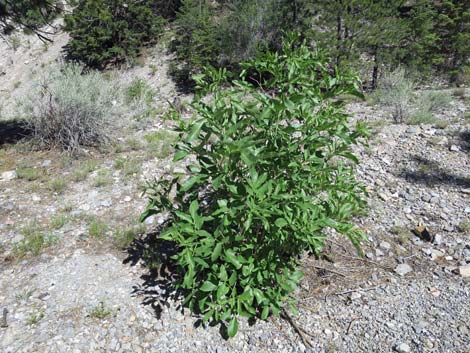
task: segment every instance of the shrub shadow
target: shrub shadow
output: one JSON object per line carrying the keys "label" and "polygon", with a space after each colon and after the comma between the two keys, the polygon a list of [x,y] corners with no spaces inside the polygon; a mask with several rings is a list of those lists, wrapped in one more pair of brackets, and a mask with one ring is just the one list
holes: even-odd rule
{"label": "shrub shadow", "polygon": [[452,174],[438,163],[417,155],[413,155],[410,159],[415,168],[408,167],[404,168],[399,172],[398,176],[403,178],[412,183],[426,184],[432,186],[439,184],[444,185],[457,186],[466,188],[470,187],[470,177],[468,177]]}
{"label": "shrub shadow", "polygon": [[14,120],[0,121],[0,146],[10,144],[14,144],[18,142],[23,139],[32,135],[32,131],[26,128],[24,122],[18,119]]}
{"label": "shrub shadow", "polygon": [[463,151],[470,152],[470,131],[464,131],[458,134],[458,140],[459,146]]}
{"label": "shrub shadow", "polygon": [[141,276],[142,283],[138,285],[133,286],[132,295],[142,297],[142,304],[146,306],[150,305],[153,309],[158,319],[160,320],[164,307],[170,307],[169,300],[176,300],[184,294],[175,289],[175,284],[178,277],[175,264],[171,257],[177,253],[177,247],[175,243],[160,239],[159,235],[164,227],[145,235],[138,239],[135,239],[126,250],[127,256],[123,263],[132,266],[141,265],[146,269],[145,273]]}

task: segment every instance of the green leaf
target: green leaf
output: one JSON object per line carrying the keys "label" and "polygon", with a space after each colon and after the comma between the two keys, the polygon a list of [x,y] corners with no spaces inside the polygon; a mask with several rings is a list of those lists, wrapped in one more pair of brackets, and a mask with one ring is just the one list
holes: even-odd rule
{"label": "green leaf", "polygon": [[197,211],[199,207],[198,201],[197,200],[193,200],[190,205],[190,208],[189,208],[191,216],[194,221],[196,221],[198,214],[197,216]]}
{"label": "green leaf", "polygon": [[220,284],[217,290],[217,299],[219,300],[229,292],[229,288],[223,283],[221,284]]}
{"label": "green leaf", "polygon": [[270,310],[269,311],[269,306],[264,306],[264,307],[261,314],[261,318],[262,320],[266,320],[267,316],[268,317]]}
{"label": "green leaf", "polygon": [[203,322],[207,322],[213,315],[214,314],[214,310],[210,310],[204,314],[203,318]]}
{"label": "green leaf", "polygon": [[218,259],[221,253],[222,248],[223,244],[222,243],[218,243],[215,247],[211,255],[211,261],[214,262]]}
{"label": "green leaf", "polygon": [[236,317],[233,317],[230,322],[228,326],[227,331],[229,337],[233,337],[237,334],[238,330],[238,321]]}
{"label": "green leaf", "polygon": [[190,131],[185,140],[186,143],[190,143],[196,139],[198,137],[202,127],[204,125],[205,121],[203,120],[199,120],[199,121],[193,124]]}
{"label": "green leaf", "polygon": [[277,227],[282,228],[288,224],[288,222],[283,218],[278,218],[277,220],[276,218],[275,224]]}
{"label": "green leaf", "polygon": [[224,254],[225,254],[226,259],[229,263],[233,264],[236,269],[240,269],[242,265],[240,261],[239,261],[237,257],[232,250],[228,249],[229,250],[226,250]]}
{"label": "green leaf", "polygon": [[211,292],[213,291],[218,287],[212,283],[213,282],[207,281],[205,282],[204,282],[200,289],[201,291],[206,292]]}
{"label": "green leaf", "polygon": [[174,156],[173,161],[174,162],[176,162],[183,159],[184,158],[189,154],[189,152],[180,150],[181,151],[177,151]]}
{"label": "green leaf", "polygon": [[187,214],[183,212],[179,211],[175,211],[175,215],[179,218],[183,220],[189,222],[187,223],[192,223],[193,221],[190,215]]}
{"label": "green leaf", "polygon": [[192,188],[193,186],[194,185],[201,180],[201,177],[199,176],[193,176],[184,181],[184,182],[181,186],[180,191],[185,192]]}
{"label": "green leaf", "polygon": [[219,278],[223,281],[227,281],[228,276],[224,265],[220,266],[219,274]]}

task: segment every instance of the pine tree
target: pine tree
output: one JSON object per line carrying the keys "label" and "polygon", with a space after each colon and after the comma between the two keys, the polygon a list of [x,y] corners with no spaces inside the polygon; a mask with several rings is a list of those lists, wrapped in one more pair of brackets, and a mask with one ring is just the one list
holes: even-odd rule
{"label": "pine tree", "polygon": [[435,27],[435,30],[439,39],[439,51],[444,56],[440,66],[441,69],[451,69],[451,74],[455,75],[460,67],[468,63],[470,55],[470,2],[467,0],[444,0],[438,4],[436,8],[438,14]]}
{"label": "pine tree", "polygon": [[72,60],[80,61],[91,67],[102,69],[109,64],[122,62],[128,58],[135,57],[143,45],[154,42],[163,29],[164,22],[162,18],[154,13],[151,0],[84,0],[75,8],[72,14],[65,16],[65,28],[69,33],[71,38],[66,47],[67,57]]}
{"label": "pine tree", "polygon": [[57,5],[57,0],[0,0],[0,32],[7,33],[18,28],[36,33],[41,39],[48,40],[46,33],[42,32],[39,28],[53,20],[53,18],[60,12],[60,8]]}

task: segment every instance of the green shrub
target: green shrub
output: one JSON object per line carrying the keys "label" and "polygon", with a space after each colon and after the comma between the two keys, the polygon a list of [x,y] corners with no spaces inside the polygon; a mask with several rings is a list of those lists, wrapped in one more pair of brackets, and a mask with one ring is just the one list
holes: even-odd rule
{"label": "green shrub", "polygon": [[219,27],[222,56],[233,65],[252,58],[256,56],[260,48],[274,48],[278,49],[281,43],[281,39],[282,31],[290,29],[295,24],[290,21],[286,13],[292,5],[290,1],[280,0],[254,0],[250,1],[242,0],[232,0],[229,8],[228,15],[223,18]]}
{"label": "green shrub", "polygon": [[420,124],[432,124],[442,126],[444,126],[446,122],[438,119],[433,115],[440,110],[444,109],[449,106],[451,99],[450,95],[445,93],[429,91],[430,92],[425,92],[417,97],[412,104],[409,116],[406,120],[407,124],[415,125]]}
{"label": "green shrub", "polygon": [[419,111],[434,113],[438,111],[446,108],[450,105],[451,101],[451,96],[446,93],[431,91],[427,91],[420,95],[416,101],[416,109]]}
{"label": "green shrub", "polygon": [[45,147],[56,147],[71,152],[75,152],[82,146],[91,146],[106,143],[110,137],[110,120],[117,112],[117,107],[113,103],[119,93],[112,82],[103,78],[102,74],[93,71],[83,74],[83,67],[75,64],[69,64],[61,66],[54,66],[51,70],[44,74],[41,81],[37,82],[22,104],[25,111],[27,128],[32,131],[34,139],[41,145]]}
{"label": "green shrub", "polygon": [[108,230],[108,226],[105,222],[101,220],[96,217],[91,217],[89,221],[88,227],[88,231],[89,235],[90,236],[94,238],[103,238]]}
{"label": "green shrub", "polygon": [[237,69],[240,62],[255,57],[259,49],[272,48],[278,49],[281,44],[281,32],[293,29],[297,23],[292,21],[290,14],[295,12],[296,7],[300,5],[287,0],[255,0],[251,1],[241,0],[214,1],[202,0],[182,0],[176,19],[176,35],[172,45],[178,60],[170,66],[170,73],[176,82],[191,88],[194,83],[191,79],[192,74],[199,73],[204,66],[229,67]]}
{"label": "green shrub", "polygon": [[28,255],[37,256],[41,254],[47,248],[57,243],[58,239],[54,236],[50,234],[45,234],[41,229],[38,224],[33,222],[24,227],[21,232],[24,237],[20,242],[14,244],[13,252],[15,256],[20,258]]}
{"label": "green shrub", "polygon": [[71,14],[65,16],[65,30],[69,33],[71,38],[66,47],[68,59],[81,61],[90,67],[102,68],[111,63],[118,63],[138,55],[141,47],[146,44],[154,42],[163,29],[164,20],[154,12],[152,0],[85,0],[80,2]]}
{"label": "green shrub", "polygon": [[413,99],[414,83],[407,75],[406,71],[402,68],[399,68],[394,71],[385,73],[379,82],[378,88],[374,93],[375,101],[386,108],[390,113],[395,122],[400,123],[405,121],[411,114],[411,108]]}
{"label": "green shrub", "polygon": [[134,79],[127,89],[126,93],[126,97],[127,103],[132,103],[137,102],[143,100],[147,103],[152,103],[155,93],[148,83],[141,79]]}
{"label": "green shrub", "polygon": [[183,85],[190,85],[190,76],[206,65],[217,65],[219,60],[220,52],[220,43],[217,36],[218,31],[215,19],[215,11],[213,6],[206,0],[182,0],[181,7],[177,15],[176,22],[176,38],[172,43],[172,48],[176,55],[178,62],[173,62],[170,66],[169,73],[178,84]]}
{"label": "green shrub", "polygon": [[[326,237],[324,228],[332,228],[349,238],[358,249],[363,236],[349,219],[365,206],[362,196],[365,189],[355,181],[353,164],[359,162],[349,147],[368,133],[361,123],[351,130],[341,104],[333,98],[346,93],[360,96],[358,80],[355,76],[334,71],[321,52],[312,53],[305,44],[297,45],[298,36],[290,36],[279,53],[268,52],[242,65],[245,71],[232,84],[228,83],[229,72],[224,69],[211,69],[195,78],[199,92],[191,106],[196,112],[194,120],[180,128],[180,140],[174,158],[176,162],[188,156],[190,174],[186,179],[158,180],[148,186],[149,204],[141,220],[153,214],[168,212],[170,225],[159,237],[177,244],[175,259],[180,276],[175,286],[185,294],[184,303],[192,310],[203,315],[203,321],[227,323],[228,336],[236,335],[239,315],[264,319],[271,313],[278,315],[303,276],[298,267],[300,257],[306,250],[320,253]],[[246,71],[258,73],[260,90],[250,83],[245,75]]]}

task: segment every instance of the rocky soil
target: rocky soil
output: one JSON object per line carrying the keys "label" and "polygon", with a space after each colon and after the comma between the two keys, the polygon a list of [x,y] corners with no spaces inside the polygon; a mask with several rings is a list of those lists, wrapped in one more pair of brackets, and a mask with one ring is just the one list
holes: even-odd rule
{"label": "rocky soil", "polygon": [[[451,105],[437,115],[446,124],[411,126],[393,123],[381,108],[361,102],[352,102],[347,106],[354,120],[364,120],[375,127],[368,146],[357,146],[361,162],[356,171],[370,193],[368,214],[354,221],[369,237],[364,246],[365,258],[360,258],[345,240],[332,233],[325,250],[326,258],[319,260],[306,256],[303,261],[305,277],[295,296],[299,303],[300,316],[273,318],[251,325],[243,321],[235,339],[225,340],[219,332],[220,327],[197,326],[197,318],[178,308],[178,302],[171,299],[161,304],[162,283],[150,269],[149,256],[154,239],[152,233],[163,219],[155,216],[142,226],[137,221],[147,202],[141,193],[146,181],[168,174],[185,172],[182,167],[171,163],[171,134],[167,132],[171,124],[160,115],[144,124],[129,121],[129,127],[116,133],[116,144],[103,150],[89,150],[74,158],[52,151],[32,151],[21,141],[0,141],[0,352],[317,352],[470,352],[470,160],[469,89],[464,96],[453,97]],[[30,46],[13,50],[0,41],[0,69],[0,98],[5,109],[0,124],[1,136],[16,126],[10,119],[14,104],[28,88],[26,83],[43,66],[60,56],[60,49],[65,41],[62,33],[47,51],[39,50],[42,44],[29,36]],[[144,78],[156,91],[155,104],[162,112],[177,93],[167,74],[166,56],[159,47],[148,52],[145,63],[120,74],[125,83],[136,77]],[[147,137],[155,133],[159,141]],[[135,242],[123,250],[135,238]]]}

